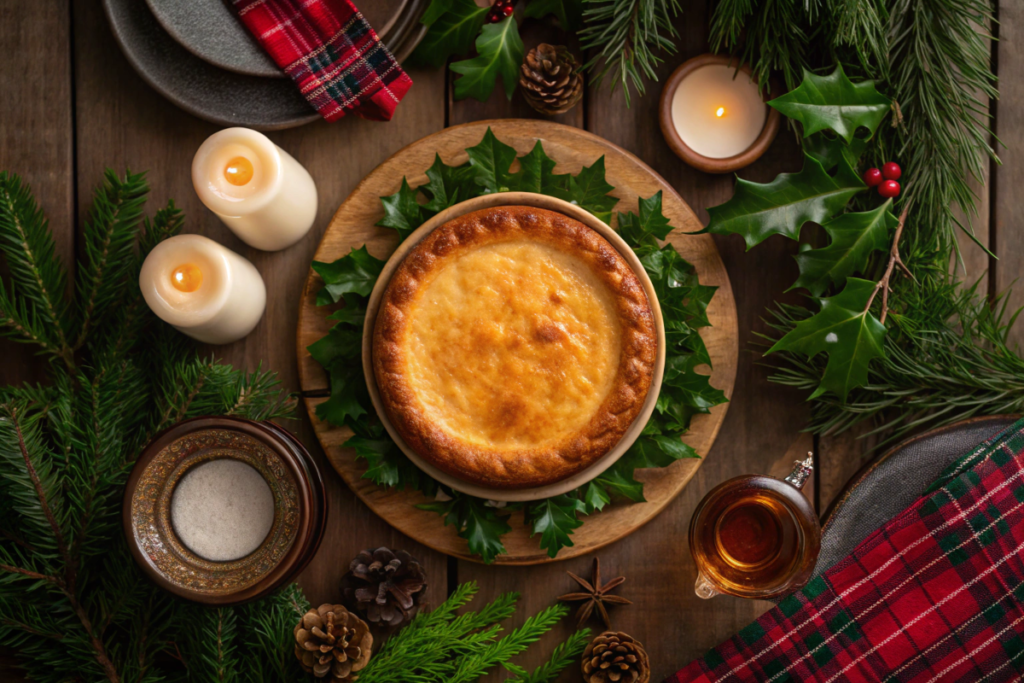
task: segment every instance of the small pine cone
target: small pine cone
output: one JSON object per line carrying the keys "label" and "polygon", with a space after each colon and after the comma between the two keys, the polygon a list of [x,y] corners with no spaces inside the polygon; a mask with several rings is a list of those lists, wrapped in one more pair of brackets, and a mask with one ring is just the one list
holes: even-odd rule
{"label": "small pine cone", "polygon": [[296,643],[295,653],[303,669],[318,678],[329,677],[335,683],[351,683],[357,679],[357,673],[367,665],[371,655],[373,640],[366,623],[341,605],[322,604],[318,609],[310,609],[293,630]]}
{"label": "small pine cone", "polygon": [[627,634],[620,632],[606,631],[594,639],[584,651],[582,661],[582,670],[585,683],[650,683],[650,666],[648,656],[640,643]]}
{"label": "small pine cone", "polygon": [[350,565],[350,570],[342,577],[343,600],[351,607],[364,614],[369,623],[394,627],[411,618],[416,612],[426,586],[425,574],[421,565],[404,550],[392,551],[387,548],[361,551]]}
{"label": "small pine cone", "polygon": [[578,70],[580,65],[566,47],[541,43],[527,54],[521,67],[519,83],[526,101],[538,112],[547,115],[552,115],[564,113],[576,105],[582,97],[583,89],[583,78]]}

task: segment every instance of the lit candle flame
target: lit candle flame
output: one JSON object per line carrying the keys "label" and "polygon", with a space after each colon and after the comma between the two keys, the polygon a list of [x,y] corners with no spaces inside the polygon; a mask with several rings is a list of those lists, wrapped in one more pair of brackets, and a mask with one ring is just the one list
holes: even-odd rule
{"label": "lit candle flame", "polygon": [[202,272],[197,265],[189,263],[181,265],[172,272],[171,277],[172,285],[178,290],[182,292],[189,293],[197,291],[202,283],[203,277]]}
{"label": "lit candle flame", "polygon": [[717,117],[720,118],[724,116],[725,112],[725,108],[723,107],[719,107],[715,112]]}

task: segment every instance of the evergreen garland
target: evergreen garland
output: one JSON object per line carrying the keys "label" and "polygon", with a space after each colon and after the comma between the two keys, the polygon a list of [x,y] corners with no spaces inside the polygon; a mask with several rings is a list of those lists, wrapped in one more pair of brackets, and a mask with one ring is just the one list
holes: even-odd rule
{"label": "evergreen garland", "polygon": [[[862,141],[864,166],[880,166],[882,161],[898,160],[903,168],[903,191],[894,213],[906,215],[899,250],[914,279],[893,276],[883,357],[869,364],[867,380],[844,397],[828,394],[814,396],[812,430],[836,433],[870,418],[885,436],[883,443],[924,425],[935,426],[976,415],[1024,410],[1024,360],[1007,343],[1008,331],[1016,316],[1006,310],[1004,298],[989,302],[986,293],[958,281],[958,230],[976,240],[971,226],[956,220],[955,207],[969,218],[976,211],[971,179],[981,180],[988,159],[998,160],[990,143],[986,99],[998,97],[990,63],[986,30],[993,20],[991,4],[983,0],[811,0],[802,4],[775,0],[719,0],[712,19],[711,45],[749,61],[760,83],[766,83],[771,72],[780,70],[789,89],[797,88],[805,68],[821,74],[841,65],[853,78],[876,80],[894,101],[892,117],[870,140]],[[826,359],[783,350],[775,381],[815,392],[825,373]],[[771,315],[775,342],[818,311],[813,303],[809,306],[780,306]],[[883,277],[889,259],[876,253],[860,271],[873,281]],[[864,210],[868,197],[854,200],[851,208]],[[813,152],[814,137],[804,139],[805,151]],[[880,296],[872,303],[874,311],[883,311]]]}

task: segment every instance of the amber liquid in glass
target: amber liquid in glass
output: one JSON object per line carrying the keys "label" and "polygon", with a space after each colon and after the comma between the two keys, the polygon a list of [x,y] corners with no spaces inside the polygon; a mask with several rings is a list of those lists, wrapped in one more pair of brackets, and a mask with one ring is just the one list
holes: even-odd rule
{"label": "amber liquid in glass", "polygon": [[813,511],[798,489],[784,482],[768,477],[755,476],[738,478],[724,483],[711,492],[697,509],[690,531],[690,546],[699,572],[707,581],[707,590],[745,597],[767,597],[791,590],[806,579],[804,568],[811,550],[816,557],[818,538]]}

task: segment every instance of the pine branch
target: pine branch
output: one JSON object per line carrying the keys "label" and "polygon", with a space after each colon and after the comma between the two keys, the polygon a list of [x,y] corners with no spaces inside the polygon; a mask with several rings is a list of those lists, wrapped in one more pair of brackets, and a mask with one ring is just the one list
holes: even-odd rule
{"label": "pine branch", "polygon": [[591,631],[586,628],[577,631],[565,641],[556,646],[549,660],[536,669],[532,673],[520,675],[510,680],[506,683],[549,683],[555,680],[564,669],[576,663],[590,641]]}
{"label": "pine branch", "polygon": [[56,247],[48,228],[47,222],[30,191],[17,175],[0,172],[0,248],[6,259],[13,280],[8,288],[0,288],[0,315],[15,339],[37,343],[47,352],[59,358],[69,366],[73,366],[73,356],[66,334],[66,305],[62,297],[66,288],[67,277],[65,269],[56,256]]}
{"label": "pine branch", "polygon": [[595,73],[591,82],[597,87],[610,72],[612,80],[612,91],[621,84],[628,107],[630,100],[630,89],[634,88],[640,95],[644,95],[646,79],[657,81],[656,67],[664,61],[657,53],[661,51],[673,55],[676,51],[675,39],[679,36],[673,21],[680,11],[678,0],[590,0],[585,4],[583,14],[584,26],[579,35],[582,50],[597,49],[597,54],[582,67]]}
{"label": "pine branch", "polygon": [[134,253],[142,218],[142,212],[149,190],[144,174],[132,174],[129,170],[122,181],[112,170],[106,169],[102,185],[95,191],[90,218],[84,229],[84,261],[78,272],[75,306],[79,313],[78,332],[73,346],[76,350],[83,345],[93,325],[98,324],[111,312],[111,307],[120,301],[129,279],[133,275]]}

